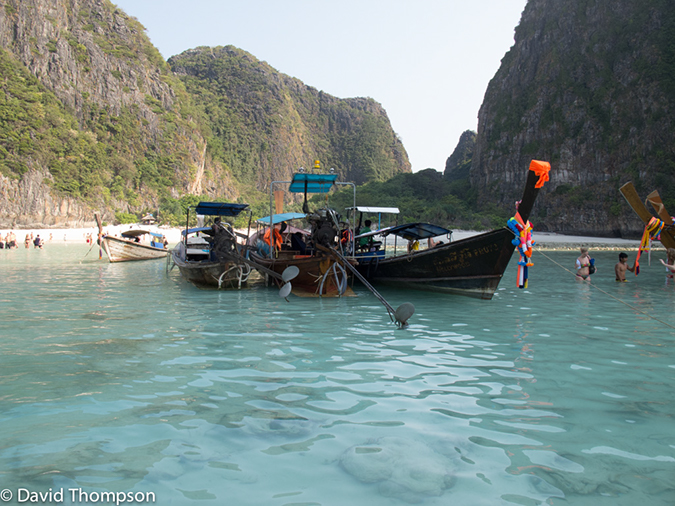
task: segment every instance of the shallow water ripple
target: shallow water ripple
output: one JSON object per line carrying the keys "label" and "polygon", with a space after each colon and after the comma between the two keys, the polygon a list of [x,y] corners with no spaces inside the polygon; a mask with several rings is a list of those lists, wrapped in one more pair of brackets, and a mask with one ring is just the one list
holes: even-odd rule
{"label": "shallow water ripple", "polygon": [[[512,289],[515,272],[509,272],[492,302],[382,289],[382,294],[394,305],[411,300],[418,309],[408,330],[397,330],[375,298],[357,286],[358,297],[334,300],[279,299],[275,291],[261,286],[226,292],[198,290],[182,282],[175,271],[166,277],[162,261],[113,265],[85,256],[87,249],[60,245],[38,251],[3,252],[5,292],[0,298],[0,475],[3,487],[37,490],[78,487],[90,491],[153,491],[161,504],[320,505],[471,504],[669,505],[675,503],[672,387],[675,374],[671,329],[583,284],[568,279],[553,265],[537,259],[528,290]],[[638,280],[619,286],[598,276],[596,285],[646,312],[674,325],[675,288],[663,286],[662,273],[646,267]],[[596,261],[609,271],[614,255],[596,254]],[[557,261],[573,264],[574,254],[558,253]]]}

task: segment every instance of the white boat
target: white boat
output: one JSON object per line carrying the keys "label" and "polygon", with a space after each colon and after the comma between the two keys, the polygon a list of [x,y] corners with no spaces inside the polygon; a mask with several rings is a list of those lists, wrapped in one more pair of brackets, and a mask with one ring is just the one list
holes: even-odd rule
{"label": "white boat", "polygon": [[[157,259],[166,257],[169,251],[165,247],[162,234],[157,233],[141,229],[132,229],[122,233],[120,238],[108,235],[101,236],[101,244],[108,257],[110,262],[115,262],[145,260]],[[149,235],[151,239],[149,244],[140,242],[141,236]]]}

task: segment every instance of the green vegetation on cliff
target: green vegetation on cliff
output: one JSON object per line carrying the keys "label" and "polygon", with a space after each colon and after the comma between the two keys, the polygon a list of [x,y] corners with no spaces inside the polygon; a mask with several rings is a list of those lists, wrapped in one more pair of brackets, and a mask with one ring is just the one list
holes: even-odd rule
{"label": "green vegetation on cliff", "polygon": [[149,145],[143,142],[142,121],[132,108],[124,108],[118,115],[94,103],[86,103],[81,111],[86,118],[82,124],[63,104],[20,64],[5,51],[0,48],[0,72],[4,79],[0,85],[0,173],[17,179],[31,168],[47,168],[53,179],[53,189],[68,195],[88,199],[103,197],[104,202],[109,202],[111,198],[128,201],[132,206],[140,203],[138,196],[140,192],[149,191],[160,194],[178,183],[178,167],[186,163],[179,153],[172,153],[165,147],[172,142],[172,121],[167,121],[160,142]]}
{"label": "green vegetation on cliff", "polygon": [[[479,230],[503,227],[515,211],[511,212],[489,204],[479,208],[476,204],[476,192],[469,187],[468,180],[447,181],[440,172],[431,169],[427,169],[413,174],[400,174],[385,182],[372,182],[359,187],[356,196],[356,203],[361,206],[398,207],[400,211],[398,218],[398,224],[417,221],[437,224],[451,229],[455,228]],[[330,205],[343,214],[345,209],[353,205],[353,190],[342,190],[330,198]],[[312,209],[322,204],[322,197],[314,197]]]}
{"label": "green vegetation on cliff", "polygon": [[262,189],[272,180],[287,176],[313,159],[320,159],[324,166],[339,169],[344,177],[359,184],[371,181],[383,181],[396,174],[411,171],[403,146],[392,130],[385,112],[378,103],[371,99],[337,99],[278,72],[266,63],[239,49],[228,46],[190,50],[169,59],[172,70],[179,75],[207,120],[209,150],[212,157],[226,165],[240,182]]}

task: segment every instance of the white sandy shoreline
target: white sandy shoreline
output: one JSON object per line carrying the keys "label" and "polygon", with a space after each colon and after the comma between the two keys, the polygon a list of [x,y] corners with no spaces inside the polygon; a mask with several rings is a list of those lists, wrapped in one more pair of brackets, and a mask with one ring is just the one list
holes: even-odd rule
{"label": "white sandy shoreline", "polygon": [[[0,229],[0,236],[5,237],[8,232],[13,231],[16,236],[18,245],[23,247],[26,235],[32,234],[35,238],[38,234],[43,239],[46,245],[50,243],[86,243],[88,234],[96,240],[98,233],[98,227],[90,227],[88,228],[48,229]],[[129,225],[123,225],[107,226],[103,229],[105,233],[115,236],[119,236],[122,232],[134,228],[142,228],[149,231],[161,233],[166,237],[170,244],[175,244],[179,242],[180,238],[181,229],[173,227],[168,227]]]}
{"label": "white sandy shoreline", "polygon": [[[575,236],[533,231],[533,236],[535,247],[544,250],[576,250],[583,246],[593,250],[618,250],[635,251],[639,249],[640,241],[616,238],[610,238]],[[95,226],[87,228],[51,229],[27,229],[13,230],[17,238],[18,245],[23,246],[26,236],[32,233],[34,238],[38,234],[45,240],[45,245],[57,243],[86,243],[88,233],[96,240],[98,230]],[[163,234],[167,238],[170,248],[180,241],[182,228],[163,226],[143,226],[143,228]],[[110,234],[119,236],[122,231],[138,227],[138,225],[116,225],[104,227],[104,231]],[[477,231],[454,230],[452,237],[453,242],[482,233]],[[11,229],[0,229],[0,235],[4,238]],[[655,242],[652,249],[664,249],[660,243]]]}

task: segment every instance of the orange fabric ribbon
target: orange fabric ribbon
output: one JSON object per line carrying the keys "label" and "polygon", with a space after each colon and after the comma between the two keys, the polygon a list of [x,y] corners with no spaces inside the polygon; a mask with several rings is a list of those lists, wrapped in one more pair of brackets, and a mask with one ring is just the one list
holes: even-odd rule
{"label": "orange fabric ribbon", "polygon": [[641,241],[641,244],[636,257],[635,264],[635,274],[636,276],[640,273],[639,260],[642,252],[649,250],[650,240],[656,238],[660,233],[664,226],[664,222],[654,217],[652,217],[648,224],[645,227]]}
{"label": "orange fabric ribbon", "polygon": [[536,160],[532,160],[530,165],[529,170],[533,171],[539,178],[536,184],[535,183],[535,188],[540,188],[544,186],[545,182],[549,181],[549,172],[551,168],[550,163],[548,162]]}

